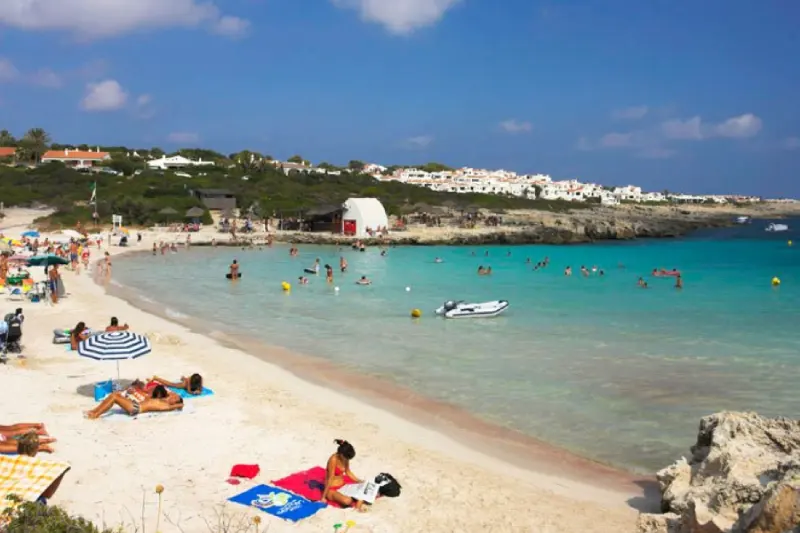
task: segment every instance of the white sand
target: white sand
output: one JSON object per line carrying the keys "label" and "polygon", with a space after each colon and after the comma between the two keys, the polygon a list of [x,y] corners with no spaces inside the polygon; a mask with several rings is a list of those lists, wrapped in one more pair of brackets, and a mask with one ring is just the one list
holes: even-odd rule
{"label": "white sand", "polygon": [[[161,532],[244,531],[217,527],[220,512],[235,521],[258,515],[262,519],[260,532],[298,531],[331,532],[335,523],[356,520],[352,533],[485,531],[490,532],[632,532],[637,514],[625,501],[640,494],[616,480],[605,482],[597,475],[591,484],[574,481],[575,475],[559,475],[560,459],[539,458],[541,468],[524,470],[483,454],[455,440],[340,393],[304,381],[284,369],[237,350],[227,348],[184,327],[144,312],[108,294],[86,274],[62,273],[69,296],[56,306],[26,303],[24,328],[25,359],[12,359],[0,369],[1,424],[42,421],[58,440],[53,457],[71,462],[72,468],[52,502],[99,523],[115,526],[146,523],[147,530],[154,531],[157,513],[155,484],[165,486]],[[189,400],[190,412],[129,419],[121,414],[91,422],[81,415],[96,404],[82,393],[89,384],[115,375],[115,365],[86,360],[51,343],[53,328],[68,328],[82,320],[96,327],[104,326],[112,315],[153,338],[153,354],[121,365],[123,378],[146,377],[156,374],[170,379],[200,371],[216,396]],[[351,468],[363,478],[390,471],[403,485],[403,494],[398,499],[381,499],[364,515],[351,510],[327,509],[296,525],[225,501],[254,484],[248,481],[234,487],[224,482],[235,463],[259,463],[262,472],[255,482],[265,482],[324,463],[335,448],[334,437],[352,441],[358,453]],[[1,228],[23,228],[32,213],[10,211]],[[148,233],[140,248],[150,249],[154,235]],[[0,312],[11,312],[18,304],[8,301]],[[564,472],[576,470],[564,462]]]}

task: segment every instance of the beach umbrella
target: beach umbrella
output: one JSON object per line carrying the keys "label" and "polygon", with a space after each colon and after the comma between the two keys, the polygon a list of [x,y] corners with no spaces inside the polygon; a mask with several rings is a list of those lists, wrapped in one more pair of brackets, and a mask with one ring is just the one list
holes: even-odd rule
{"label": "beach umbrella", "polygon": [[202,217],[205,212],[205,210],[199,207],[195,207],[188,209],[185,216],[188,218],[198,218]]}
{"label": "beach umbrella", "polygon": [[113,331],[90,336],[78,344],[78,355],[100,361],[115,361],[117,365],[118,382],[119,380],[119,361],[139,358],[151,352],[151,345],[149,340],[141,335],[127,331]]}
{"label": "beach umbrella", "polygon": [[62,257],[52,254],[43,255],[33,256],[27,259],[28,262],[28,266],[42,266],[63,265],[67,265],[71,262],[66,258]]}
{"label": "beach umbrella", "polygon": [[35,238],[36,238],[40,237],[40,233],[34,230],[30,230],[23,233],[22,232],[22,237]]}
{"label": "beach umbrella", "polygon": [[82,234],[77,231],[70,229],[66,229],[58,232],[56,232],[62,235],[71,239],[83,239],[84,237]]}

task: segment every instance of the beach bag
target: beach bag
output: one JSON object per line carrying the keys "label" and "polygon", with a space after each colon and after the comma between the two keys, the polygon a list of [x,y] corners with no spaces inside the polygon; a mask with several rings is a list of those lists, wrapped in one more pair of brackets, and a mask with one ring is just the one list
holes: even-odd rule
{"label": "beach bag", "polygon": [[386,473],[382,473],[375,477],[375,482],[380,486],[378,491],[380,496],[394,498],[399,496],[402,488],[398,481],[390,474]]}

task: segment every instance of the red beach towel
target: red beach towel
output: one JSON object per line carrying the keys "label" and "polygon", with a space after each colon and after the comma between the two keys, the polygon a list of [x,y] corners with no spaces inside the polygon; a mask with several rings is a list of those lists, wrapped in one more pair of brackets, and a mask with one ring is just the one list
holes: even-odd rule
{"label": "red beach towel", "polygon": [[[326,470],[321,467],[314,467],[308,470],[295,473],[281,479],[273,481],[272,484],[312,501],[319,501],[324,489]],[[349,477],[344,476],[345,485],[353,482]],[[327,504],[333,507],[341,507],[337,504],[328,500]]]}
{"label": "red beach towel", "polygon": [[230,474],[230,477],[239,477],[243,478],[252,479],[256,477],[259,473],[260,469],[259,465],[250,465],[238,464],[233,467]]}

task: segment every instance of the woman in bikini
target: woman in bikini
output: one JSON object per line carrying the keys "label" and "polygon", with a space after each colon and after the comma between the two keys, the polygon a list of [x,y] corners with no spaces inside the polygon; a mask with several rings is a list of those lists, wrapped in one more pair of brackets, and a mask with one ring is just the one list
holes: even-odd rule
{"label": "woman in bikini", "polygon": [[114,392],[108,396],[95,408],[85,413],[86,417],[90,419],[97,419],[115,406],[119,406],[130,416],[136,416],[142,413],[153,412],[165,412],[183,409],[183,401],[178,395],[169,393],[163,385],[159,385],[152,389],[152,393],[148,395],[144,388],[133,386],[122,392]]}
{"label": "woman in bikini", "polygon": [[321,496],[320,501],[325,502],[334,502],[344,507],[353,507],[359,511],[363,511],[363,502],[341,494],[337,491],[346,484],[345,477],[348,478],[350,483],[361,483],[360,479],[356,477],[350,469],[350,461],[356,456],[354,448],[349,442],[337,438],[334,442],[338,445],[337,451],[328,459],[324,489]]}
{"label": "woman in bikini", "polygon": [[71,347],[73,351],[78,351],[78,346],[81,342],[89,337],[89,333],[85,323],[81,320],[70,333],[70,341]]}
{"label": "woman in bikini", "polygon": [[0,438],[0,453],[24,455],[32,457],[35,457],[38,452],[53,453],[50,443],[55,439],[43,438],[38,435],[34,429],[27,433],[9,438],[4,437]]}
{"label": "woman in bikini", "polygon": [[168,387],[185,390],[187,392],[192,395],[200,395],[203,391],[203,379],[201,375],[197,373],[195,373],[188,377],[182,376],[178,382],[171,382],[157,376],[153,376],[149,381],[152,383],[156,383]]}

